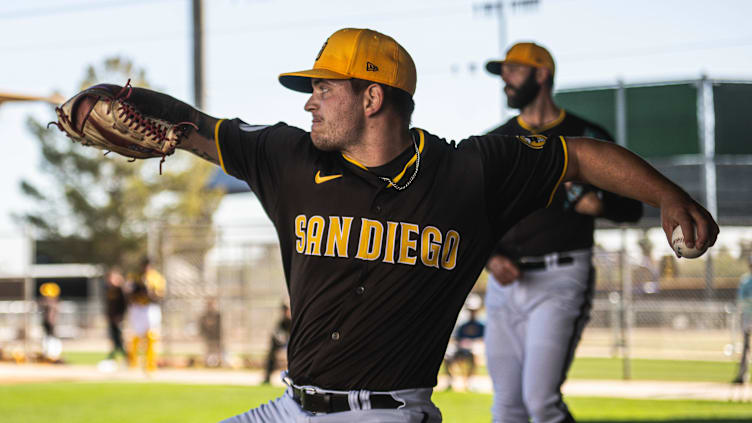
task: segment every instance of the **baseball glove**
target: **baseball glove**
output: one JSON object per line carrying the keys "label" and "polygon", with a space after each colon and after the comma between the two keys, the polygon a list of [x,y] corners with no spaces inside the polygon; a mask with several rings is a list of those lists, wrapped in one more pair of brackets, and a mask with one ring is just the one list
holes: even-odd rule
{"label": "baseball glove", "polygon": [[84,145],[115,152],[134,160],[157,157],[161,157],[160,167],[166,156],[171,155],[190,126],[197,129],[196,125],[190,122],[173,123],[143,114],[132,104],[127,101],[133,90],[129,81],[122,87],[110,84],[100,84],[89,88],[79,93],[55,109],[58,117],[57,121],[50,122],[47,126],[54,124],[71,139]]}

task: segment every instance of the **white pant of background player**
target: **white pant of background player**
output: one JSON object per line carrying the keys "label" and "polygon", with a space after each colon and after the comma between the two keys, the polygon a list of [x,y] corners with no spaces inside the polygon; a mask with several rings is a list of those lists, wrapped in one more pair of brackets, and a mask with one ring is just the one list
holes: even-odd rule
{"label": "white pant of background player", "polygon": [[[293,399],[293,388],[289,385],[287,391],[280,397],[241,414],[222,421],[221,423],[395,423],[438,423],[442,421],[440,410],[431,402],[432,388],[401,390],[377,393],[390,395],[393,399],[404,404],[396,409],[370,409],[369,397],[372,393],[368,391],[331,391],[312,386],[295,386],[299,389],[306,389],[311,392],[344,394],[349,396],[350,411],[315,414],[302,409],[300,405]],[[286,371],[283,375],[284,383],[289,383],[285,376]]]}
{"label": "white pant of background player", "polygon": [[[492,409],[493,422],[527,423],[531,418],[534,423],[548,423],[574,421],[562,399],[560,388],[564,381],[590,312],[594,287],[590,250],[579,250],[559,254],[555,253],[538,258],[544,265],[540,270],[524,270],[520,279],[504,287],[489,276],[486,297],[487,319],[485,337],[488,370],[494,384],[494,397]],[[562,257],[573,257],[573,262],[559,264]]]}

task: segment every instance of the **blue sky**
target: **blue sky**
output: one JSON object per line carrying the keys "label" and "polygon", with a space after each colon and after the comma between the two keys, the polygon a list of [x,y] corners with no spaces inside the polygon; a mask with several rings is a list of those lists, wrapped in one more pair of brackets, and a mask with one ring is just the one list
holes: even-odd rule
{"label": "blue sky", "polygon": [[[205,0],[206,74],[206,112],[216,117],[239,117],[254,125],[282,121],[308,129],[310,118],[302,109],[306,96],[284,89],[277,81],[278,73],[308,68],[326,37],[341,27],[369,27],[393,36],[411,53],[419,70],[414,125],[450,139],[460,139],[495,126],[501,119],[500,83],[483,70],[485,61],[500,54],[498,19],[478,11],[479,0],[350,1]],[[622,78],[626,83],[694,79],[704,74],[717,79],[752,80],[752,28],[748,23],[752,1],[634,0],[629,2],[600,0],[542,0],[536,9],[506,12],[506,41],[534,40],[550,48],[557,63],[556,86],[564,88],[611,84]],[[190,0],[113,1],[109,0],[30,0],[0,4],[0,50],[4,56],[0,76],[0,91],[47,95],[56,90],[67,97],[74,94],[87,64],[101,63],[104,58],[120,54],[145,69],[153,87],[189,102],[192,98]],[[22,177],[48,184],[40,170],[39,148],[24,126],[28,115],[45,122],[54,118],[49,106],[30,103],[7,103],[0,105],[0,140],[5,148],[0,163],[0,236],[19,231],[7,216],[28,206],[17,188]]]}

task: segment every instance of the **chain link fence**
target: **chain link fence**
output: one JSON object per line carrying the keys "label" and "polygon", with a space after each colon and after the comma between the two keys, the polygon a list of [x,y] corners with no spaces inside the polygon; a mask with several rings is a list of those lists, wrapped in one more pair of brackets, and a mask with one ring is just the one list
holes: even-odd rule
{"label": "chain link fence", "polygon": [[[740,256],[750,252],[732,253],[722,245],[697,260],[679,260],[669,254],[652,254],[632,244],[615,248],[596,247],[594,258],[597,274],[593,311],[578,351],[579,356],[719,360],[735,360],[740,347],[739,317],[736,308],[736,292],[741,275],[749,269]],[[209,300],[216,300],[221,316],[221,341],[227,357],[245,365],[259,366],[269,347],[270,337],[282,315],[280,307],[287,299],[281,256],[273,228],[266,225],[246,225],[237,227],[155,226],[150,232],[149,250],[155,264],[167,280],[166,296],[162,304],[163,313],[161,350],[163,355],[175,357],[202,356],[206,347],[198,324]],[[84,297],[67,297],[64,286],[57,335],[64,339],[67,350],[108,350],[101,275],[91,274],[85,283],[90,287]],[[42,281],[22,275],[4,275],[0,272],[0,350],[24,347],[35,351],[41,337],[41,318],[35,301],[24,301],[24,282],[36,284]],[[484,274],[475,290],[483,292]]]}
{"label": "chain link fence", "polygon": [[152,237],[168,287],[163,305],[163,351],[169,355],[197,354],[202,351],[199,322],[210,300],[216,301],[221,317],[220,340],[227,357],[240,357],[249,365],[258,365],[269,347],[270,337],[282,314],[280,305],[288,303],[281,257],[275,234],[268,226],[208,227],[172,227],[158,228],[156,236]]}
{"label": "chain link fence", "polygon": [[[657,264],[644,257],[632,257],[622,252],[597,249],[593,259],[597,270],[596,289],[591,319],[582,340],[579,354],[594,356],[713,360],[725,360],[730,358],[740,337],[738,331],[738,314],[736,308],[736,291],[740,277],[745,268],[743,261],[726,254],[714,252],[696,260],[680,260],[671,255],[662,256]],[[715,267],[736,271],[736,275],[723,276],[711,273]]]}

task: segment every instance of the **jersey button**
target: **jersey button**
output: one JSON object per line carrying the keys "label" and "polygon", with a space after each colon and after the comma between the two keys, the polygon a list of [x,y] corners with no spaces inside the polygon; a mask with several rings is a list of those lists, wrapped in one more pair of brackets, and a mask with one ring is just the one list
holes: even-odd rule
{"label": "jersey button", "polygon": [[378,214],[380,214],[382,210],[382,209],[381,205],[377,205],[374,207],[374,211]]}
{"label": "jersey button", "polygon": [[334,341],[338,341],[340,338],[340,333],[338,331],[334,331],[331,335],[331,339]]}
{"label": "jersey button", "polygon": [[355,289],[355,293],[358,295],[362,295],[365,291],[365,288],[363,286],[359,286]]}

